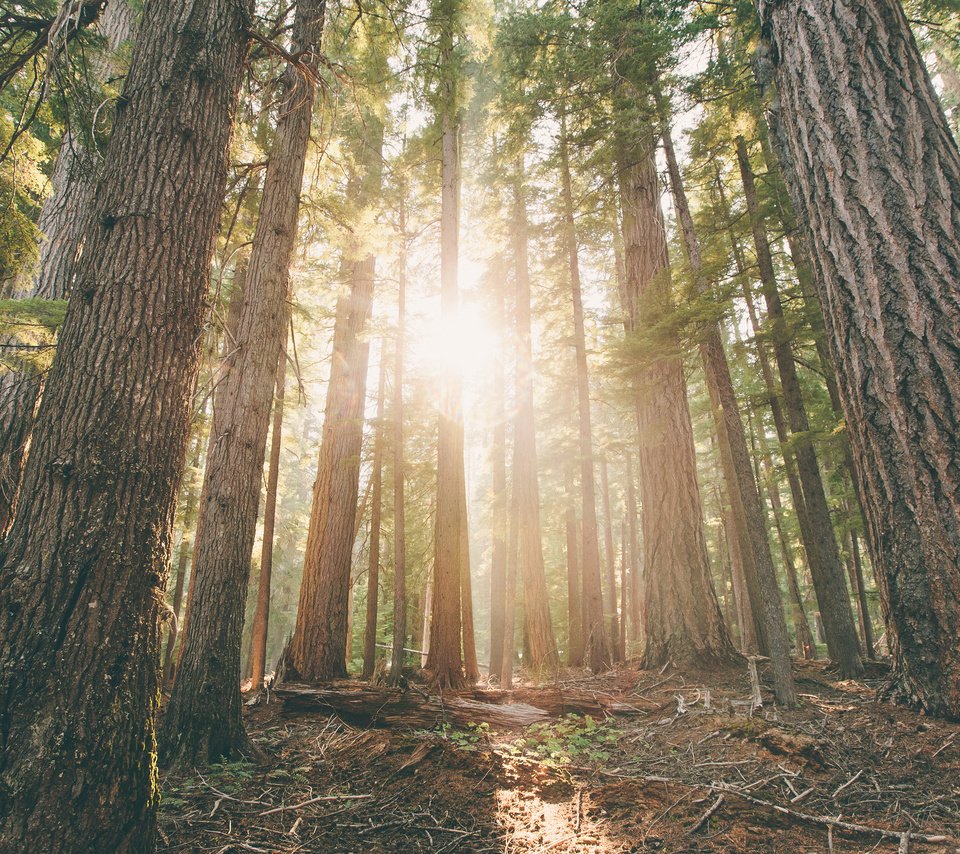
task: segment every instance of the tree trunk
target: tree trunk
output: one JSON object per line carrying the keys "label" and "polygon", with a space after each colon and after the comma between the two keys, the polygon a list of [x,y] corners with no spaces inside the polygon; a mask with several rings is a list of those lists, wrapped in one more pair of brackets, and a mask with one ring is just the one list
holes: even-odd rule
{"label": "tree trunk", "polygon": [[[748,593],[757,625],[762,652],[770,657],[777,701],[792,707],[797,700],[792,671],[788,633],[762,505],[753,470],[748,445],[718,322],[706,322],[701,329],[700,352],[713,409],[734,525],[739,533]],[[705,277],[700,247],[675,153],[669,127],[664,126],[663,140],[678,218],[680,222],[695,290],[700,297],[709,293],[710,286]]]}
{"label": "tree trunk", "polygon": [[609,635],[613,649],[613,655],[614,661],[622,661],[624,657],[624,650],[619,644],[620,631],[617,609],[616,561],[613,533],[613,522],[611,514],[607,460],[605,456],[600,460],[601,470],[601,489],[604,518],[604,526],[606,569],[608,595],[606,602],[609,606]]}
{"label": "tree trunk", "polygon": [[404,385],[406,322],[407,254],[406,211],[406,200],[404,196],[400,204],[400,244],[396,347],[394,377],[393,420],[393,465],[394,487],[393,501],[394,517],[394,619],[390,679],[393,685],[399,684],[405,658],[404,648],[407,640],[407,615],[405,495],[404,412]]}
{"label": "tree trunk", "polygon": [[[199,494],[192,481],[187,486],[177,566],[175,576],[175,584],[173,600],[173,618],[169,627],[162,668],[164,686],[172,685],[173,675],[173,653],[179,631],[179,622],[183,601],[184,586],[188,567],[192,567],[192,558],[195,540],[195,527]],[[190,465],[194,470],[200,466],[202,443],[201,430],[198,426],[198,432],[194,454]]]}
{"label": "tree trunk", "polygon": [[[438,431],[437,493],[434,545],[434,581],[431,638],[427,667],[433,686],[458,689],[465,683],[461,650],[462,632],[462,562],[467,550],[461,540],[466,527],[461,516],[466,510],[464,500],[464,435],[462,417],[462,378],[455,367],[441,366],[440,409]],[[456,324],[459,310],[458,272],[459,260],[459,197],[460,193],[458,75],[454,52],[454,11],[444,2],[439,12],[443,16],[440,22],[441,126],[441,314],[443,324]]]}
{"label": "tree trunk", "polygon": [[533,400],[533,380],[531,314],[531,289],[529,275],[527,216],[522,162],[518,162],[514,190],[514,217],[513,240],[516,292],[515,316],[517,349],[516,410],[513,464],[514,468],[514,488],[518,494],[519,556],[519,571],[524,587],[525,624],[530,646],[531,660],[526,663],[534,674],[542,674],[545,669],[552,670],[558,662],[549,606],[542,549],[536,439]]}
{"label": "tree trunk", "polygon": [[[240,673],[241,640],[252,550],[255,540],[265,452],[276,385],[276,371],[288,325],[289,269],[296,241],[299,204],[315,94],[314,77],[288,65],[282,80],[284,96],[279,107],[276,135],[268,161],[259,215],[246,276],[235,342],[214,395],[214,409],[194,555],[195,588],[191,604],[191,617],[161,733],[160,751],[163,761],[207,762],[235,754],[247,744],[241,718]],[[324,25],[325,0],[298,0],[292,32],[293,52],[316,74]]]}
{"label": "tree trunk", "polygon": [[583,617],[582,636],[586,658],[594,672],[608,668],[612,660],[609,641],[604,627],[602,590],[593,452],[593,443],[584,314],[577,238],[565,116],[561,116],[560,152],[565,241],[567,249],[573,308],[577,383],[581,494],[582,556],[581,565]]}
{"label": "tree trunk", "polygon": [[810,429],[777,285],[770,248],[756,194],[755,183],[745,141],[741,136],[737,141],[737,155],[753,233],[761,284],[770,323],[773,348],[781,380],[785,410],[791,431],[798,475],[802,486],[806,519],[810,534],[805,543],[830,655],[842,678],[855,678],[863,674],[863,670],[850,602],[815,450],[809,434]]}
{"label": "tree trunk", "polygon": [[567,582],[568,639],[567,664],[572,667],[583,667],[585,646],[583,631],[583,622],[584,610],[581,595],[581,574],[580,552],[576,511],[573,505],[573,478],[568,470],[566,480],[567,508],[565,514]]}
{"label": "tree trunk", "polygon": [[0,760],[0,849],[54,852],[98,851],[147,852],[153,850],[157,782],[153,728],[160,692],[160,621],[177,490],[187,445],[192,391],[197,375],[212,253],[228,164],[228,143],[243,68],[250,6],[235,2],[153,2],[146,3],[142,38],[136,48],[74,275],[76,282],[37,419],[18,512],[0,551],[0,717],[3,721]]}
{"label": "tree trunk", "polygon": [[[730,662],[736,655],[726,631],[710,575],[696,472],[695,451],[683,369],[675,334],[667,330],[656,348],[659,352],[644,366],[638,394],[641,505],[644,557],[643,619],[645,639],[644,665],[657,668],[668,662]],[[652,331],[671,308],[667,247],[655,155],[655,139],[652,134],[634,152],[630,165],[622,165],[620,174],[626,266],[627,307],[633,330]]]}
{"label": "tree trunk", "polygon": [[517,575],[519,559],[519,509],[518,505],[519,495],[515,485],[513,485],[510,501],[509,524],[509,533],[506,568],[504,624],[504,640],[501,682],[502,687],[511,689],[515,654]]}
{"label": "tree trunk", "polygon": [[463,469],[460,476],[461,482],[460,496],[461,500],[461,534],[460,538],[461,558],[460,562],[461,574],[461,625],[464,675],[468,684],[474,684],[480,677],[480,672],[476,649],[472,597],[472,588],[469,532],[468,527],[468,503],[466,481],[466,473]]}
{"label": "tree trunk", "polygon": [[857,597],[858,610],[864,642],[866,657],[871,660],[876,660],[875,645],[871,620],[866,592],[859,540],[855,531],[850,531],[850,541],[852,565],[852,581]]}
{"label": "tree trunk", "polygon": [[370,528],[367,591],[364,637],[362,678],[368,681],[373,675],[375,666],[378,611],[382,501],[383,437],[383,425],[386,391],[386,369],[387,363],[385,349],[381,341],[376,421],[374,429],[374,450],[372,466],[371,519]]}
{"label": "tree trunk", "polygon": [[[627,578],[629,602],[629,639],[634,644],[639,640],[641,625],[641,595],[639,525],[639,516],[632,456],[628,453],[626,457],[627,503],[627,511],[629,538],[628,545],[628,574]],[[621,618],[626,621],[626,610]]]}
{"label": "tree trunk", "polygon": [[286,375],[286,350],[282,347],[277,372],[265,505],[264,509],[260,573],[256,609],[254,614],[250,645],[251,677],[252,690],[257,691],[262,688],[266,669],[266,657],[269,623],[271,592],[271,583],[280,459],[281,454]]}
{"label": "tree trunk", "polygon": [[[37,224],[42,235],[36,275],[25,289],[24,297],[48,300],[65,300],[69,296],[73,279],[73,268],[88,228],[100,159],[67,128],[62,138],[51,178],[53,192],[44,202]],[[38,402],[43,389],[44,377],[35,366],[17,357],[13,348],[13,358],[5,358],[6,370],[0,372],[0,534],[6,533],[12,521]],[[92,74],[105,78],[115,64],[114,52],[134,34],[136,14],[126,0],[115,0],[107,5],[97,22],[97,30],[107,41],[105,53],[96,55],[92,61]],[[22,344],[24,340],[15,334],[6,343],[10,345]]]}
{"label": "tree trunk", "polygon": [[491,564],[491,600],[490,679],[502,681],[505,640],[505,624],[508,512],[506,446],[507,439],[506,388],[504,353],[506,346],[506,272],[504,258],[498,257],[495,269],[495,280],[498,329],[502,336],[497,350],[493,373],[493,393],[494,423],[491,455],[492,471],[492,536],[493,542]]}
{"label": "tree trunk", "polygon": [[621,570],[620,574],[621,582],[621,598],[620,645],[623,652],[623,659],[628,661],[627,646],[627,622],[628,598],[629,580],[627,571],[628,559],[628,541],[627,536],[628,526],[625,518],[621,525]]}
{"label": "tree trunk", "polygon": [[[353,550],[357,531],[360,461],[369,354],[365,333],[371,317],[376,257],[367,253],[359,236],[352,236],[341,260],[341,270],[350,290],[337,301],[331,368],[328,384],[317,477],[315,481],[296,625],[284,663],[285,677],[292,680],[323,681],[346,676]],[[357,138],[357,160],[363,174],[351,177],[349,193],[354,200],[366,201],[376,198],[381,188],[383,127],[372,115],[367,117],[366,137]]]}

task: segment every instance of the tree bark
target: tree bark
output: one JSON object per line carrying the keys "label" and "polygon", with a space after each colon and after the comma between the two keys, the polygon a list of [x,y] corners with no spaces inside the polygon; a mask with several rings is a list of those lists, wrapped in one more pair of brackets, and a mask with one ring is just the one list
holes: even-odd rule
{"label": "tree bark", "polygon": [[[711,580],[697,480],[694,443],[679,345],[674,331],[663,332],[655,354],[644,367],[638,392],[641,506],[644,556],[643,620],[645,639],[644,666],[657,668],[668,662],[726,662],[735,658]],[[632,162],[622,162],[620,173],[626,268],[627,312],[633,330],[652,331],[671,309],[669,265],[655,156],[655,137],[652,133],[632,151]]]}
{"label": "tree bark", "polygon": [[564,228],[573,305],[578,407],[581,496],[582,556],[581,565],[583,617],[582,634],[586,659],[594,673],[608,668],[613,660],[604,625],[604,621],[593,451],[593,442],[583,301],[567,135],[566,118],[562,115],[560,143],[561,180]]}
{"label": "tree bark", "polygon": [[396,348],[394,374],[393,419],[393,465],[394,487],[393,499],[394,519],[394,619],[390,679],[393,685],[399,684],[405,658],[404,648],[407,638],[406,529],[405,492],[404,405],[404,384],[406,328],[407,251],[406,214],[406,198],[402,197],[400,205],[400,255],[399,259]]}
{"label": "tree bark", "polygon": [[522,161],[518,163],[514,186],[513,240],[516,294],[515,318],[517,347],[516,410],[513,464],[514,468],[514,488],[518,494],[519,556],[519,574],[523,581],[525,622],[532,660],[526,663],[534,674],[553,669],[558,662],[556,645],[550,615],[541,538],[541,525],[533,394],[532,334],[526,202]]}
{"label": "tree bark", "polygon": [[368,680],[373,676],[376,656],[376,642],[378,611],[382,501],[383,437],[383,425],[386,391],[386,355],[381,342],[376,421],[374,431],[374,450],[372,466],[371,517],[370,529],[366,611],[365,618],[362,678]]}
{"label": "tree bark", "polygon": [[[100,167],[99,158],[68,128],[62,138],[51,178],[53,192],[44,202],[37,224],[43,238],[40,243],[37,273],[26,289],[25,297],[49,300],[65,300],[69,296],[73,279],[73,268],[89,225],[97,174]],[[43,389],[44,377],[35,366],[17,358],[13,349],[14,358],[5,360],[7,370],[0,372],[0,534],[6,533],[12,521],[38,402]],[[97,30],[107,41],[106,52],[93,57],[91,75],[106,77],[116,60],[115,51],[134,34],[136,14],[126,0],[116,0],[108,4],[97,21]],[[23,339],[14,334],[8,344],[22,343]]]}
{"label": "tree bark", "polygon": [[38,414],[18,512],[0,550],[0,705],[0,849],[57,852],[95,851],[152,852],[158,782],[154,751],[154,723],[160,692],[160,622],[176,497],[186,449],[217,221],[228,167],[228,144],[244,61],[251,5],[225,0],[161,2],[147,2],[142,27],[83,240],[84,251],[74,268],[75,285]]}
{"label": "tree bark", "polygon": [[[626,476],[627,514],[629,538],[628,543],[628,573],[627,578],[629,606],[629,640],[635,644],[639,639],[641,627],[641,587],[640,566],[641,556],[639,536],[639,514],[632,456],[628,453],[626,457]],[[627,620],[626,610],[621,619]],[[629,657],[625,651],[625,658]]]}
{"label": "tree bark", "polygon": [[582,667],[584,663],[585,643],[583,632],[583,623],[584,609],[581,597],[581,578],[580,547],[578,541],[578,528],[576,511],[573,502],[573,478],[568,470],[566,480],[567,508],[565,512],[567,586],[568,638],[567,665],[573,667]]}
{"label": "tree bark", "polygon": [[[462,562],[467,550],[461,541],[466,528],[461,517],[466,510],[464,500],[464,437],[462,417],[462,380],[456,367],[441,366],[440,408],[438,430],[437,497],[434,542],[434,581],[431,638],[427,666],[433,686],[458,689],[465,683],[462,653]],[[441,117],[441,314],[443,324],[456,324],[459,311],[459,291],[458,287],[460,175],[459,148],[460,121],[458,69],[455,64],[454,43],[455,11],[451,2],[442,2],[438,10],[440,31]]]}
{"label": "tree bark", "polygon": [[[785,616],[767,531],[764,512],[754,475],[749,450],[718,321],[707,321],[700,330],[700,352],[713,409],[724,472],[730,498],[734,525],[739,534],[748,592],[763,652],[770,657],[777,702],[793,707],[797,700],[790,656],[790,648]],[[664,125],[663,140],[674,198],[696,294],[705,295],[711,290],[704,273],[700,246],[678,164],[669,127]]]}
{"label": "tree bark", "polygon": [[805,516],[810,535],[804,539],[825,632],[828,651],[842,678],[859,678],[863,671],[849,597],[815,450],[809,433],[810,429],[777,285],[770,248],[756,195],[755,182],[745,141],[741,136],[736,143],[738,160],[753,233],[761,285],[771,329],[771,339],[781,381],[785,411],[791,429],[796,466],[803,492]]}
{"label": "tree bark", "polygon": [[268,474],[263,521],[262,546],[257,602],[253,620],[250,645],[251,677],[252,690],[257,691],[262,688],[266,670],[266,659],[271,597],[271,583],[278,488],[284,410],[286,375],[286,349],[282,347],[277,371],[270,450],[268,464]]}
{"label": "tree bark", "polygon": [[624,649],[619,645],[620,630],[619,626],[616,575],[616,558],[613,533],[613,522],[610,502],[608,468],[606,457],[600,459],[601,473],[601,490],[604,518],[604,527],[606,571],[608,595],[605,601],[609,606],[609,635],[613,649],[613,661],[622,661],[624,657]]}
{"label": "tree bark", "polygon": [[507,551],[505,587],[504,630],[503,656],[501,670],[501,686],[508,689],[512,687],[512,678],[515,655],[517,576],[519,560],[519,493],[516,486],[516,470],[514,469],[510,501],[508,546]]}
{"label": "tree bark", "polygon": [[258,219],[246,275],[235,344],[227,358],[226,371],[216,387],[210,443],[201,498],[194,559],[195,588],[191,604],[191,617],[161,733],[160,750],[162,761],[207,762],[234,755],[247,744],[241,718],[240,673],[241,640],[251,558],[256,531],[267,436],[271,420],[278,362],[288,326],[289,269],[296,243],[300,196],[311,124],[326,0],[298,0],[292,31],[292,47],[310,73],[288,65],[282,79],[283,96],[279,106],[276,133],[268,161]]}
{"label": "tree bark", "polygon": [[[321,681],[345,677],[349,630],[352,558],[356,534],[361,451],[370,343],[364,337],[372,312],[376,257],[367,253],[359,236],[353,236],[341,259],[341,270],[349,291],[337,300],[331,369],[328,384],[317,477],[315,481],[296,625],[284,662],[285,679],[309,681]],[[368,116],[365,136],[357,138],[357,160],[363,173],[350,179],[350,196],[359,202],[375,199],[381,188],[383,127],[374,116]]]}
{"label": "tree bark", "polygon": [[494,271],[497,326],[503,336],[497,350],[493,373],[493,408],[494,422],[491,454],[492,474],[492,523],[491,596],[490,680],[502,680],[505,639],[505,625],[508,513],[506,443],[507,439],[506,384],[504,358],[506,346],[506,270],[503,257],[498,257]]}

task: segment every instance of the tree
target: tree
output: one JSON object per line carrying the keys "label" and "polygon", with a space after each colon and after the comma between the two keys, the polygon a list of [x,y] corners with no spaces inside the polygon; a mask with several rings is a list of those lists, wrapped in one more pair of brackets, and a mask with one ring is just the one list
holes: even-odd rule
{"label": "tree", "polygon": [[298,64],[286,66],[282,79],[276,133],[267,165],[260,210],[243,291],[235,342],[226,360],[226,370],[215,391],[211,435],[201,496],[193,569],[196,581],[190,603],[191,617],[161,733],[160,749],[162,760],[211,761],[234,754],[247,743],[241,719],[240,676],[241,639],[251,557],[256,531],[265,451],[276,382],[276,370],[288,326],[289,269],[295,245],[302,184],[311,124],[326,0],[298,0],[291,37]]}
{"label": "tree", "polygon": [[635,138],[631,152],[622,151],[619,171],[626,267],[625,310],[632,331],[647,330],[657,333],[655,351],[643,368],[637,395],[637,413],[640,443],[640,500],[644,555],[643,622],[645,637],[644,665],[658,668],[669,661],[730,662],[734,656],[710,576],[695,463],[695,451],[685,381],[675,333],[664,321],[671,308],[669,265],[655,157],[656,135],[645,129]]}
{"label": "tree", "polygon": [[282,347],[277,372],[270,449],[268,460],[268,472],[263,520],[262,546],[257,600],[252,629],[249,656],[251,664],[251,689],[258,692],[263,686],[266,668],[266,652],[269,626],[274,540],[283,427],[287,356],[286,349]]}
{"label": "tree", "polygon": [[157,785],[153,728],[159,696],[160,617],[176,495],[187,444],[192,389],[197,375],[213,244],[228,163],[228,144],[243,66],[251,6],[235,2],[149,2],[145,6],[141,31],[83,240],[84,251],[74,270],[75,285],[38,415],[18,512],[0,548],[0,632],[4,639],[0,669],[0,716],[4,721],[0,759],[3,797],[0,848],[19,851],[27,839],[38,851],[152,851]]}
{"label": "tree", "polygon": [[759,5],[769,45],[763,77],[775,80],[779,97],[771,122],[794,203],[800,218],[827,326],[856,467],[864,495],[870,551],[886,606],[887,632],[895,664],[893,692],[932,713],[960,718],[960,652],[954,639],[960,616],[960,510],[956,502],[957,400],[960,377],[960,261],[956,251],[960,219],[960,156],[903,12],[897,0],[804,0],[796,4],[764,2]]}
{"label": "tree", "polygon": [[376,662],[376,642],[378,610],[380,567],[383,476],[383,427],[386,392],[387,360],[381,343],[379,376],[377,398],[377,414],[374,429],[374,444],[371,498],[371,512],[368,565],[367,595],[363,653],[363,678],[369,680],[373,675]]}

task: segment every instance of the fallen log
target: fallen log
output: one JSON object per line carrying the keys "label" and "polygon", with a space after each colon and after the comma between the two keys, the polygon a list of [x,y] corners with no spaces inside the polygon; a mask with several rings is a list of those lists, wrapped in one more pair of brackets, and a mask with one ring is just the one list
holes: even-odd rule
{"label": "fallen log", "polygon": [[348,721],[379,726],[408,726],[430,728],[445,723],[461,726],[483,723],[499,728],[521,728],[568,714],[578,714],[601,718],[616,715],[642,714],[642,710],[608,697],[597,696],[584,692],[566,692],[555,689],[511,691],[480,689],[437,695],[427,695],[415,689],[406,690],[351,684],[317,686],[287,683],[274,689],[272,694],[283,701],[285,709],[293,711],[317,711],[336,714]]}

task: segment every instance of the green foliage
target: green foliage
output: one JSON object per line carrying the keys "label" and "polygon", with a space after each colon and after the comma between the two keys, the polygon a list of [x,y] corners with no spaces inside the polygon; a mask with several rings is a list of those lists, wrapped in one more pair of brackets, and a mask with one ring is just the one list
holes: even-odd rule
{"label": "green foliage", "polygon": [[569,714],[554,722],[535,724],[528,728],[524,737],[512,743],[510,752],[533,757],[550,764],[563,765],[576,761],[602,763],[610,758],[612,748],[619,736],[614,725],[605,721],[599,722],[590,717]]}

